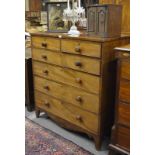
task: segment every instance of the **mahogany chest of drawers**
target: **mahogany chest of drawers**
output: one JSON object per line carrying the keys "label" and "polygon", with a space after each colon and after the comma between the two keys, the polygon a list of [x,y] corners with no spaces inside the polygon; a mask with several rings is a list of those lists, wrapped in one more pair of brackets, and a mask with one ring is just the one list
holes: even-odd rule
{"label": "mahogany chest of drawers", "polygon": [[110,147],[112,149],[109,154],[111,155],[116,154],[116,152],[124,153],[125,154],[129,155],[130,149],[130,49],[129,45],[124,46],[115,48],[116,55],[117,61],[117,73],[116,92],[116,96],[115,115],[115,121],[114,125],[112,129],[112,135]]}
{"label": "mahogany chest of drawers", "polygon": [[112,103],[110,93],[110,87],[107,91],[108,83],[109,83],[108,78],[109,74],[108,69],[109,63],[113,58],[112,49],[117,46],[125,44],[129,42],[129,37],[123,37],[108,39],[104,39],[96,37],[93,38],[88,36],[84,35],[77,37],[70,37],[64,34],[38,33],[32,33],[32,50],[33,72],[34,81],[35,97],[35,104],[36,116],[39,117],[40,111],[47,112],[48,116],[58,123],[63,127],[76,131],[83,132],[94,138],[95,142],[96,149],[100,149],[102,138],[102,133],[105,134],[111,127],[107,112]]}

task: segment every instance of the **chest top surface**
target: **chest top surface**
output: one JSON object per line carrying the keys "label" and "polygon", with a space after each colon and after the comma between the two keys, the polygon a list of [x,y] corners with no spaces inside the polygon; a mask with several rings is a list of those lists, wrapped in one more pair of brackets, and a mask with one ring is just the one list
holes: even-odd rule
{"label": "chest top surface", "polygon": [[126,44],[128,45],[119,46],[121,47],[116,47],[115,50],[123,51],[130,52],[130,44]]}
{"label": "chest top surface", "polygon": [[73,36],[70,36],[66,33],[56,33],[42,32],[39,32],[35,33],[31,33],[31,36],[39,36],[50,37],[64,39],[80,40],[92,41],[97,42],[108,42],[121,39],[127,39],[131,36],[127,35],[121,35],[120,37],[106,38],[101,37],[96,35],[92,36],[92,35],[90,36],[89,34],[85,33],[79,34],[81,35],[77,37]]}

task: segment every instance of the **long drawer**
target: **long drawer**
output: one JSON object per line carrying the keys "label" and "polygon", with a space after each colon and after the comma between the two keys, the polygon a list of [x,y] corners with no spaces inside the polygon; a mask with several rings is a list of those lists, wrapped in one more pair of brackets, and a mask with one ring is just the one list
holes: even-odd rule
{"label": "long drawer", "polygon": [[99,59],[95,59],[86,57],[71,55],[67,54],[63,54],[62,63],[63,61],[63,66],[69,68],[70,68],[81,71],[97,75],[100,75],[100,61]]}
{"label": "long drawer", "polygon": [[32,47],[39,48],[47,49],[56,51],[60,51],[60,40],[56,38],[44,37],[32,37]]}
{"label": "long drawer", "polygon": [[84,41],[73,40],[63,39],[61,42],[61,46],[62,52],[70,53],[75,54],[88,56],[100,58],[101,56],[101,44],[99,43]]}
{"label": "long drawer", "polygon": [[118,105],[118,123],[121,124],[125,125],[129,127],[130,125],[130,105],[122,102],[121,101]]}
{"label": "long drawer", "polygon": [[50,80],[52,80],[64,83],[75,87],[80,88],[86,91],[94,93],[99,94],[99,84],[100,78],[96,76],[95,76],[80,72],[65,68],[55,66],[44,63],[39,62],[35,61],[33,61],[33,73],[36,75],[46,78]]}
{"label": "long drawer", "polygon": [[98,133],[98,119],[97,115],[91,113],[83,110],[71,104],[65,103],[67,102],[62,102],[58,100],[54,99],[53,98],[36,91],[35,92],[35,100],[37,107],[39,107],[44,110],[51,113],[52,114],[57,116],[74,124],[95,134]]}
{"label": "long drawer", "polygon": [[96,113],[99,113],[99,95],[94,95],[73,87],[57,83],[53,81],[51,81],[38,77],[35,76],[34,81],[35,90],[37,90],[46,94],[57,98],[67,102],[75,105],[85,110]]}
{"label": "long drawer", "polygon": [[51,64],[53,64],[69,68],[74,69],[76,70],[85,72],[97,75],[100,75],[100,60],[98,59],[84,57],[80,56],[76,56],[67,54],[63,54],[58,52],[53,52],[46,50],[41,49],[37,49],[33,48],[32,51],[32,57],[35,61],[36,60],[44,62]]}
{"label": "long drawer", "polygon": [[130,81],[126,80],[120,80],[120,84],[119,97],[120,100],[126,102],[130,103]]}
{"label": "long drawer", "polygon": [[79,89],[74,88],[66,85],[63,85],[63,91],[62,100],[73,104],[85,110],[96,113],[99,113],[99,95],[95,95],[88,93],[84,91],[82,91]]}

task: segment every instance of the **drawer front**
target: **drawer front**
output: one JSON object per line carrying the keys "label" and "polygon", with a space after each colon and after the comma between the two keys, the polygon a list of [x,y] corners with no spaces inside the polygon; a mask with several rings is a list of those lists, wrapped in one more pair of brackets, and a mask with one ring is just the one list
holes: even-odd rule
{"label": "drawer front", "polygon": [[118,123],[125,125],[129,127],[130,125],[130,105],[125,103],[120,102],[118,106]]}
{"label": "drawer front", "polygon": [[126,79],[130,80],[130,61],[122,61],[121,64],[121,77]]}
{"label": "drawer front", "polygon": [[128,151],[130,150],[130,129],[125,127],[119,126],[117,126],[117,145],[122,148]]}
{"label": "drawer front", "polygon": [[60,40],[56,38],[41,37],[32,37],[32,46],[36,48],[40,48],[52,50],[56,51],[60,51]]}
{"label": "drawer front", "polygon": [[44,93],[51,96],[58,98],[61,98],[62,96],[62,85],[55,82],[51,81],[38,77],[34,76],[34,89]]}
{"label": "drawer front", "polygon": [[64,85],[62,83],[62,85],[55,82],[44,79],[39,77],[35,77],[34,80],[35,91],[36,90],[37,90],[46,94],[57,98],[62,99],[62,100],[75,105],[81,108],[91,112],[98,113],[99,113],[99,96],[97,95],[90,94],[84,91],[82,91],[76,88],[74,88],[70,86]]}
{"label": "drawer front", "polygon": [[70,104],[54,99],[53,98],[36,91],[35,92],[35,100],[37,107],[39,107],[48,112],[72,123],[76,125],[93,133],[97,134],[98,132],[98,119],[97,115],[91,113],[86,111],[82,110],[79,108]]}
{"label": "drawer front", "polygon": [[33,60],[41,61],[44,62],[56,65],[60,65],[60,67],[62,63],[61,62],[61,53],[53,52],[47,50],[37,49],[33,48],[32,51],[32,56]]}
{"label": "drawer front", "polygon": [[130,81],[126,80],[121,80],[120,83],[119,97],[120,100],[126,102],[130,103]]}
{"label": "drawer front", "polygon": [[71,68],[77,70],[93,74],[98,75],[100,75],[100,60],[96,59],[90,58],[79,56],[70,55],[66,54],[63,54],[63,60],[62,58],[63,66],[66,67]]}
{"label": "drawer front", "polygon": [[99,94],[99,83],[100,79],[99,77],[76,71],[65,68],[61,68],[61,67],[54,66],[47,64],[35,61],[33,61],[33,73],[36,75],[41,76],[48,79],[64,83],[75,87],[80,88],[89,92],[96,93],[94,94]]}
{"label": "drawer front", "polygon": [[99,112],[99,95],[95,95],[88,93],[84,91],[81,91],[80,89],[65,85],[63,85],[63,93],[62,97],[63,101],[65,101],[69,103],[71,103],[78,107],[91,112],[98,114]]}
{"label": "drawer front", "polygon": [[62,52],[77,54],[88,56],[100,58],[101,56],[101,44],[92,42],[82,41],[74,41],[65,39],[63,40],[62,40],[61,44]]}

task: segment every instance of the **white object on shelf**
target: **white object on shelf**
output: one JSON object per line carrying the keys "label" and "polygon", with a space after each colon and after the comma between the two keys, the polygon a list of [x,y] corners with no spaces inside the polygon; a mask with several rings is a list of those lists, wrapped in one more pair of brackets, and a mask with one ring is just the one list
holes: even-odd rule
{"label": "white object on shelf", "polygon": [[78,31],[76,26],[73,25],[68,32],[69,35],[79,35],[80,33],[80,31]]}
{"label": "white object on shelf", "polygon": [[86,17],[85,19],[85,10],[82,6],[81,8],[81,0],[76,0],[76,2],[73,1],[75,0],[72,0],[72,10],[69,5],[70,1],[69,0],[67,1],[68,5],[67,3],[67,8],[64,10],[63,15],[63,20],[66,21],[71,21],[72,23],[72,25],[69,31],[68,32],[69,35],[79,35],[80,33],[77,29],[76,25],[74,24],[79,21],[80,22],[81,22],[85,21]]}

